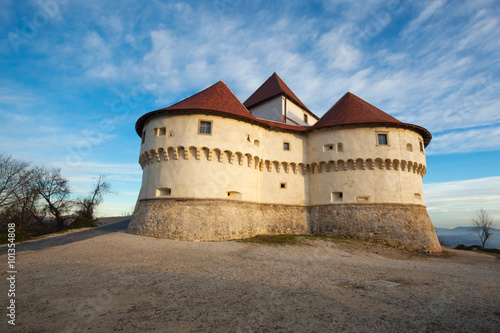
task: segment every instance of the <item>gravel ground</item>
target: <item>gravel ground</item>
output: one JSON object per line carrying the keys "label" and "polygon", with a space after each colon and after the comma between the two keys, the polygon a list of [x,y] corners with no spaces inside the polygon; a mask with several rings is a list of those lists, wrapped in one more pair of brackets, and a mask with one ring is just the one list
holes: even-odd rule
{"label": "gravel ground", "polygon": [[[132,235],[125,232],[128,221],[17,245],[16,326],[8,326],[5,306],[0,332],[150,332],[478,332],[500,332],[500,260],[493,257],[464,251],[449,250],[442,256],[419,255],[374,244],[303,239],[299,245],[277,246],[236,242],[183,242]],[[5,268],[1,274],[3,305],[8,304]],[[0,262],[7,268],[5,248],[0,248]]]}

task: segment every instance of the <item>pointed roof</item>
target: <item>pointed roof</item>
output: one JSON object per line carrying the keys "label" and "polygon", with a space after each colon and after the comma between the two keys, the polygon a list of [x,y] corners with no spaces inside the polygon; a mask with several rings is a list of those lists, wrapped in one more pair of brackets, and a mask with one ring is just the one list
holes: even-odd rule
{"label": "pointed roof", "polygon": [[255,118],[245,107],[223,81],[220,81],[215,84],[200,92],[177,103],[160,110],[201,110],[216,111],[235,115],[245,117]]}
{"label": "pointed roof", "polygon": [[284,95],[294,102],[302,108],[306,110],[312,114],[312,112],[308,109],[275,72],[243,103],[248,109],[273,97],[280,95]]}
{"label": "pointed roof", "polygon": [[168,107],[150,112],[140,117],[136,124],[136,131],[141,137],[143,127],[146,121],[153,116],[159,113],[178,110],[181,111],[200,111],[200,110],[226,114],[240,118],[247,118],[253,120],[257,120],[245,107],[223,81],[220,81],[215,84],[196,94]]}
{"label": "pointed roof", "polygon": [[312,128],[317,128],[340,125],[368,123],[401,123],[400,121],[374,106],[353,94],[348,92],[330,108]]}
{"label": "pointed roof", "polygon": [[426,147],[432,137],[430,133],[425,128],[415,125],[403,123],[381,110],[360,98],[350,92],[348,92],[340,99],[323,115],[319,121],[312,126],[311,130],[327,127],[358,124],[389,125],[410,128],[418,132],[422,135]]}

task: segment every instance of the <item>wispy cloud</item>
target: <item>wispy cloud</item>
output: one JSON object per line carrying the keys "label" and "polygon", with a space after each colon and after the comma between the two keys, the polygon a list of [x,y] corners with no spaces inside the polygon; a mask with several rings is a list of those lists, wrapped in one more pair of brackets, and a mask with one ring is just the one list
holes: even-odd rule
{"label": "wispy cloud", "polygon": [[425,200],[429,214],[431,217],[435,226],[446,226],[469,225],[471,218],[475,217],[476,211],[484,207],[496,221],[500,221],[500,177],[486,177],[488,178],[472,179],[468,180],[429,184],[424,184]]}

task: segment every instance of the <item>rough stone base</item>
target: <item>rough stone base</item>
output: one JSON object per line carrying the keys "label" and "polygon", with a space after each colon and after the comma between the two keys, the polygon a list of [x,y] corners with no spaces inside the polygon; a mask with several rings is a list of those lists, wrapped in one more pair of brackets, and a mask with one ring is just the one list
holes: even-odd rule
{"label": "rough stone base", "polygon": [[261,234],[305,234],[307,230],[307,214],[304,207],[288,206],[266,205],[226,201],[210,200],[148,200],[139,202],[128,228],[129,232],[142,235],[179,240],[189,240],[216,241],[246,238]]}
{"label": "rough stone base", "polygon": [[354,238],[364,240],[376,240],[400,247],[415,250],[426,250],[430,252],[441,252],[442,250],[433,226],[425,207],[420,206],[389,204],[367,205],[349,205],[340,205],[315,206],[309,208],[309,233],[319,235],[327,235]]}
{"label": "rough stone base", "polygon": [[160,238],[192,241],[196,240],[207,241],[217,241],[246,238],[262,234],[311,234],[347,237],[365,240],[374,240],[413,250],[426,250],[430,252],[442,252],[439,242],[425,207],[419,206],[390,204],[384,205],[331,205],[307,207],[295,206],[266,205],[219,200],[172,200],[144,200],[139,202],[127,231],[132,233]]}

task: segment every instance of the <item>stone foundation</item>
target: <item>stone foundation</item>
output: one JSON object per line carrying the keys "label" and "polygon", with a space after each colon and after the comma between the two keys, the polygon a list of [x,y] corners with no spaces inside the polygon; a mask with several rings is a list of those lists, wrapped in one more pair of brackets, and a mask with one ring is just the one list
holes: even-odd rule
{"label": "stone foundation", "polygon": [[364,240],[375,240],[396,246],[412,250],[426,250],[430,252],[441,252],[442,250],[432,223],[424,206],[389,204],[378,204],[374,205],[364,204],[347,204],[343,205],[330,205],[309,207],[309,230],[311,234],[354,238]]}
{"label": "stone foundation", "polygon": [[307,230],[307,214],[304,207],[292,206],[264,205],[221,200],[173,200],[146,200],[140,201],[128,228],[129,232],[142,235],[179,240],[188,240],[217,241],[246,238],[261,234],[305,234]]}
{"label": "stone foundation", "polygon": [[257,204],[222,200],[166,200],[156,199],[139,201],[128,229],[131,233],[161,238],[191,241],[197,240],[206,241],[219,241],[252,237],[261,234],[309,234],[345,237],[367,240],[374,240],[413,250],[426,250],[432,252],[442,252],[439,242],[425,207],[421,206],[389,204],[370,205],[366,204],[327,205],[311,207]]}

